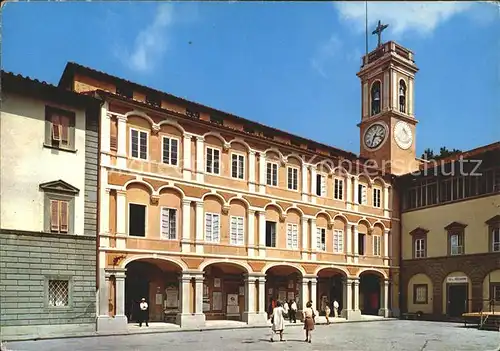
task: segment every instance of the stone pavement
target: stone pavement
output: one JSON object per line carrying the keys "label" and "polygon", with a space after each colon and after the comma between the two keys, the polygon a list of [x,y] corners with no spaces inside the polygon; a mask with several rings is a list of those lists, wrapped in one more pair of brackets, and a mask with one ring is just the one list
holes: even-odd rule
{"label": "stone pavement", "polygon": [[288,327],[285,331],[286,342],[269,342],[270,332],[268,328],[221,330],[198,332],[179,332],[156,334],[141,334],[121,336],[91,337],[75,339],[60,339],[5,343],[8,351],[69,351],[104,351],[109,350],[132,351],[158,351],[169,350],[190,351],[202,349],[206,351],[243,350],[247,351],[274,350],[310,350],[315,351],[330,350],[351,351],[356,350],[365,351],[474,351],[498,351],[500,342],[500,333],[473,329],[465,329],[462,324],[431,322],[391,320],[393,321],[366,323],[337,323],[329,326],[319,325],[314,332],[312,345],[304,343],[304,334],[301,327]]}

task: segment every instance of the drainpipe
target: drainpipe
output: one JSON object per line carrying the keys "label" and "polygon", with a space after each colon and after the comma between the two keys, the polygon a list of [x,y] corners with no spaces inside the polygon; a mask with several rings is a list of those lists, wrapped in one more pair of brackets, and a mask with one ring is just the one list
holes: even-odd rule
{"label": "drainpipe", "polygon": [[402,193],[400,190],[400,182],[395,176],[395,181],[398,194],[399,198],[399,218],[400,216],[399,225],[400,240],[399,261],[400,270],[399,273],[399,285],[398,298],[400,314],[399,316],[400,320],[402,318],[403,296],[403,281],[402,277],[403,259],[403,241],[402,222],[403,198]]}

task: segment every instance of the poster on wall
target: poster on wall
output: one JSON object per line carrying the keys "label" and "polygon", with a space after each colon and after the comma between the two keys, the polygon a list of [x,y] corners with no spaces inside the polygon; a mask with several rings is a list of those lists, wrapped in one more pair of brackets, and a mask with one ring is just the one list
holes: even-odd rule
{"label": "poster on wall", "polygon": [[178,291],[177,287],[172,286],[170,287],[169,287],[165,290],[166,294],[166,307],[169,308],[178,308]]}
{"label": "poster on wall", "polygon": [[244,286],[240,286],[239,289],[239,294],[240,296],[244,296],[245,290]]}
{"label": "poster on wall", "polygon": [[155,296],[155,304],[158,305],[162,305],[163,296],[160,292],[160,294],[157,293]]}
{"label": "poster on wall", "polygon": [[285,301],[287,296],[286,290],[282,289],[280,289],[278,293],[278,300],[281,301]]}
{"label": "poster on wall", "polygon": [[203,285],[203,312],[210,311],[210,305],[209,288],[208,286],[205,282]]}
{"label": "poster on wall", "polygon": [[227,294],[227,314],[239,314],[239,307],[238,298],[238,294]]}
{"label": "poster on wall", "polygon": [[213,298],[213,310],[216,311],[222,311],[222,292],[213,292],[212,296]]}
{"label": "poster on wall", "polygon": [[294,300],[295,297],[294,294],[295,296],[294,292],[288,292],[287,300],[290,301],[290,300]]}
{"label": "poster on wall", "polygon": [[293,289],[294,282],[292,281],[294,280],[289,280],[288,285],[288,289]]}
{"label": "poster on wall", "polygon": [[214,278],[214,288],[220,288],[221,286],[221,279],[219,278]]}

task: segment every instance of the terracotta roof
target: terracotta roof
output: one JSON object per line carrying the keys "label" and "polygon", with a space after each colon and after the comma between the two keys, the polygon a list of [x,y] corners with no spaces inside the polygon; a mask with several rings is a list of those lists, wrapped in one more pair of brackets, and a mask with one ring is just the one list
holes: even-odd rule
{"label": "terracotta roof", "polygon": [[[167,93],[117,77],[101,71],[78,64],[74,62],[68,62],[66,66],[59,82],[59,87],[68,87],[73,77],[74,73],[81,73],[93,77],[107,81],[116,82],[116,81],[130,85],[135,88],[144,92],[149,92],[161,95],[165,100],[174,102],[188,107],[193,106],[199,111],[210,113],[221,116],[225,116],[241,122],[249,126],[274,132],[283,136],[288,136],[296,140],[325,149],[330,152],[337,154],[338,156],[353,160],[365,161],[353,152],[347,151],[303,137],[298,136],[261,123],[246,119],[242,117],[216,109],[212,107],[195,102]],[[130,100],[136,102],[136,100]]]}
{"label": "terracotta roof", "polygon": [[49,83],[18,74],[1,70],[1,85],[3,90],[10,91],[23,95],[36,95],[43,99],[44,99],[78,105],[87,107],[100,105],[101,101],[92,96],[81,95],[75,92],[63,89]]}

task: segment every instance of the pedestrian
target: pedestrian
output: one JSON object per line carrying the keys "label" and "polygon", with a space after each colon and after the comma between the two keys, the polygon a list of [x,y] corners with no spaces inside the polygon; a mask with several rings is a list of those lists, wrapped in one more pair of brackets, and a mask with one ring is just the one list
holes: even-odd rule
{"label": "pedestrian", "polygon": [[310,300],[306,305],[306,307],[303,312],[304,326],[305,333],[306,337],[305,342],[307,342],[311,343],[312,339],[312,332],[314,329],[315,322],[314,319],[316,315],[314,309],[312,308],[312,304]]}
{"label": "pedestrian", "polygon": [[337,300],[334,300],[333,304],[334,312],[334,317],[337,318],[338,318],[338,314],[339,304]]}
{"label": "pedestrian", "polygon": [[274,334],[278,333],[280,337],[280,341],[285,341],[283,340],[284,322],[284,310],[280,301],[277,301],[276,306],[273,310],[272,317],[271,316],[272,330],[271,337],[270,341],[273,342],[273,338]]}
{"label": "pedestrian", "polygon": [[328,300],[326,300],[325,303],[325,308],[324,308],[326,320],[327,321],[327,325],[331,324],[330,323],[329,319],[331,311],[330,309]]}
{"label": "pedestrian", "polygon": [[287,301],[286,300],[283,304],[284,314],[285,314],[285,318],[287,318],[289,314],[289,305]]}
{"label": "pedestrian", "polygon": [[147,303],[145,298],[142,298],[139,307],[140,307],[139,316],[139,326],[142,327],[142,323],[145,322],[147,328],[148,326],[149,314],[148,303]]}
{"label": "pedestrian", "polygon": [[296,305],[296,303],[294,299],[290,300],[290,305],[289,303],[290,308],[289,313],[289,317],[290,323],[296,323],[297,303]]}

